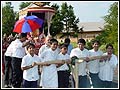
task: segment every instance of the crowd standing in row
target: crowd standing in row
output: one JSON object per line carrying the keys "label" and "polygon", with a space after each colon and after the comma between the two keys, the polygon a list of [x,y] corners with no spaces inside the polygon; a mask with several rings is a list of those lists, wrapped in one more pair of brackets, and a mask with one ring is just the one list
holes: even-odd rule
{"label": "crowd standing in row", "polygon": [[[14,39],[9,43],[7,45],[7,41],[3,41],[3,46],[4,46],[2,55],[4,55],[3,57],[2,64],[4,68],[4,64],[5,65],[5,69],[3,68],[3,74],[5,74],[4,81],[5,87],[11,87],[10,85],[15,88],[21,88],[19,87],[28,88],[38,88],[38,84],[39,85],[43,88],[68,88],[69,86],[69,78],[70,74],[69,70],[69,66],[71,63],[71,58],[75,56],[78,58],[85,57],[86,57],[83,62],[79,64],[78,71],[79,84],[78,87],[81,88],[89,88],[90,86],[90,81],[87,75],[88,73],[90,77],[92,82],[93,88],[110,88],[112,83],[113,78],[114,70],[118,63],[117,58],[113,53],[113,47],[111,44],[107,44],[106,47],[106,53],[104,53],[98,49],[100,44],[98,40],[93,41],[92,45],[93,49],[88,51],[85,47],[86,43],[84,39],[79,39],[77,43],[79,47],[73,48],[73,47],[70,43],[70,39],[68,38],[65,39],[63,44],[59,45],[58,41],[50,36],[47,36],[44,43],[39,47],[39,41],[36,40],[37,44],[37,46],[35,42],[34,43],[32,38],[27,40],[27,34],[25,33],[21,33],[19,37],[20,38]],[[37,65],[37,62],[53,61],[54,60],[63,60],[65,64],[49,64]],[[94,60],[90,61],[89,57],[92,56],[100,56],[102,55],[108,55],[108,58],[102,58],[99,60]],[[5,60],[4,58],[5,55]]]}

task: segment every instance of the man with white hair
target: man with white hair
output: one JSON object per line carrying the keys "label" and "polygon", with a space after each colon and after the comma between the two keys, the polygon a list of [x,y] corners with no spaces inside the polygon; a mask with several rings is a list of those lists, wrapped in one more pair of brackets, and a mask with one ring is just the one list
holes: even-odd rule
{"label": "man with white hair", "polygon": [[45,40],[45,45],[42,45],[40,49],[39,50],[38,56],[39,54],[39,57],[41,53],[46,50],[50,48],[50,41],[52,38],[52,36],[47,36]]}

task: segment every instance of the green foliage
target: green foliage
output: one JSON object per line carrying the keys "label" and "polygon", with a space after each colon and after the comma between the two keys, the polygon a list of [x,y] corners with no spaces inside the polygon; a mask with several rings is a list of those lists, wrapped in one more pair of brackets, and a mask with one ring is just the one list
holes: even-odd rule
{"label": "green foliage", "polygon": [[61,18],[59,8],[60,7],[56,4],[52,5],[52,7],[54,7],[56,11],[55,15],[53,16],[51,25],[50,32],[52,36],[56,36],[56,34],[59,34],[63,29],[63,23],[61,22]]}
{"label": "green foliage", "polygon": [[6,2],[6,4],[3,8],[2,6],[2,33],[4,36],[5,32],[8,36],[9,35],[12,33],[14,27],[15,21],[15,12],[13,11],[13,7],[11,6],[11,2]]}
{"label": "green foliage", "polygon": [[106,50],[106,45],[104,44],[100,46],[99,49],[100,50],[104,52],[105,54]]}
{"label": "green foliage", "polygon": [[119,53],[118,48],[118,42],[116,42],[113,44],[114,48],[114,54],[117,55],[118,55],[118,51]]}
{"label": "green foliage", "polygon": [[19,10],[20,10],[30,5],[32,3],[30,2],[22,2],[19,7],[20,7]]}
{"label": "green foliage", "polygon": [[75,18],[77,17],[74,15],[73,7],[70,5],[69,7],[66,2],[62,4],[61,7],[60,13],[61,15],[61,20],[64,25],[64,32],[69,33],[67,32],[78,30],[77,24],[79,21],[80,20]]}
{"label": "green foliage", "polygon": [[[70,31],[77,31],[78,29],[77,24],[79,21],[79,19],[74,19],[76,18],[73,11],[73,7],[71,5],[69,6],[68,7],[67,3],[63,3],[61,6],[61,10],[60,10],[58,5],[57,4],[53,4],[52,7],[54,7],[56,11],[55,15],[53,16],[52,21],[50,28],[50,33],[53,37],[57,35],[55,34],[58,34],[63,31],[65,31],[61,37],[61,38],[65,36],[70,36]],[[47,26],[45,26],[45,34],[47,34]],[[77,32],[74,36],[73,34],[74,37],[78,37]]]}
{"label": "green foliage", "polygon": [[88,50],[92,49],[92,43],[87,40],[86,43],[86,47]]}
{"label": "green foliage", "polygon": [[71,43],[73,46],[73,48],[76,48],[77,47],[77,43],[75,42],[71,42]]}
{"label": "green foliage", "polygon": [[75,32],[72,36],[74,37],[72,38],[78,38],[78,33]]}
{"label": "green foliage", "polygon": [[111,5],[109,10],[108,11],[108,15],[104,16],[103,18],[105,21],[104,31],[100,34],[102,35],[97,36],[96,39],[100,41],[102,44],[106,45],[108,43],[114,44],[113,45],[116,51],[115,52],[116,56],[118,53],[117,54],[118,48],[118,46],[117,48],[118,44],[118,2],[116,2]]}

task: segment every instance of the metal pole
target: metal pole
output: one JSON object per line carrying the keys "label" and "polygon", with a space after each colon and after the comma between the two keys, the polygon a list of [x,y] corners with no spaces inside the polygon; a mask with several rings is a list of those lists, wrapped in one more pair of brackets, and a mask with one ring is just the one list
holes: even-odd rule
{"label": "metal pole", "polygon": [[50,34],[50,18],[49,11],[47,15],[48,15],[48,37]]}

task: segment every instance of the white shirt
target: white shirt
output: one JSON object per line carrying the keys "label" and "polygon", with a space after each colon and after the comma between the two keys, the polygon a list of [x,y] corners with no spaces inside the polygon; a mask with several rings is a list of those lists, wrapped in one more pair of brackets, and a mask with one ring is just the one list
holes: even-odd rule
{"label": "white shirt", "polygon": [[13,51],[13,42],[11,42],[11,43],[7,48],[6,53],[5,51],[5,56],[10,56],[11,58]]}
{"label": "white shirt", "polygon": [[12,57],[21,58],[22,58],[26,55],[25,50],[25,48],[21,46],[24,44],[18,39],[17,38],[14,42],[13,40],[13,52]]}
{"label": "white shirt", "polygon": [[[112,54],[112,58],[111,56],[110,61],[106,60],[108,61],[104,61],[100,63],[100,69],[99,76],[101,80],[106,81],[112,81],[113,79],[114,70],[117,65],[118,61],[116,55]],[[107,53],[104,53],[104,55],[107,55]]]}
{"label": "white shirt", "polygon": [[[37,64],[36,66],[33,67],[29,69],[23,71],[23,79],[27,80],[28,81],[35,81],[39,79],[38,68]],[[41,61],[40,57],[39,57],[36,55],[33,56],[33,57],[28,53],[27,55],[23,57],[21,65],[21,67],[29,66],[30,65],[34,62],[40,62]]]}
{"label": "white shirt", "polygon": [[[70,54],[70,57],[77,56],[78,58],[85,57],[89,57],[89,51],[88,50],[84,48],[84,50],[82,52],[79,48],[75,48],[74,50],[73,48]],[[82,76],[86,75],[86,61],[85,61],[81,63],[80,62],[78,69],[79,73],[78,71],[78,75],[82,75]]]}
{"label": "white shirt", "polygon": [[[48,66],[43,66],[43,67],[41,75],[41,83],[40,83],[43,88],[57,88],[58,86],[58,80],[57,69],[55,64],[52,64]],[[56,53],[56,49],[54,52],[51,48],[47,50],[40,54],[40,56],[42,59],[41,58],[42,62],[47,61],[57,60],[57,57],[58,53]]]}
{"label": "white shirt", "polygon": [[41,53],[46,50],[50,48],[50,47],[45,44],[44,46],[43,44],[39,50],[38,56],[39,54],[39,57]]}
{"label": "white shirt", "polygon": [[[92,73],[98,73],[99,71],[100,64],[99,63],[99,59],[97,60],[89,61],[87,66],[88,66],[89,71]],[[90,54],[90,56],[99,56],[103,55],[103,52],[99,50],[97,51],[96,52],[93,48],[92,50],[89,50]]]}
{"label": "white shirt", "polygon": [[[70,60],[70,55],[69,55],[66,53],[65,55],[61,53],[60,53],[57,58],[57,60]],[[67,64],[66,63],[64,64],[58,68],[57,69],[58,71],[62,71],[69,70],[69,68]]]}

